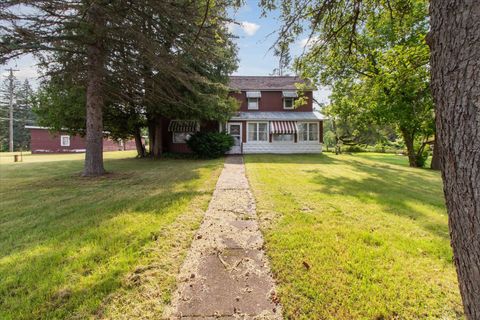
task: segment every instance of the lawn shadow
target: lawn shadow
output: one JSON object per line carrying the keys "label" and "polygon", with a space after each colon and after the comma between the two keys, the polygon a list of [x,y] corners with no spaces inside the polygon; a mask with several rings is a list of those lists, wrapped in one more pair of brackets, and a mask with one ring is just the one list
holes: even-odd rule
{"label": "lawn shadow", "polygon": [[[199,181],[203,170],[219,166],[216,161],[176,160],[154,161],[131,159],[106,160],[106,165],[114,174],[99,178],[89,179],[79,177],[77,169],[83,160],[58,163],[32,163],[20,170],[13,168],[1,177],[10,187],[0,189],[2,200],[0,215],[0,296],[0,308],[15,314],[14,306],[20,300],[33,298],[32,309],[40,307],[34,303],[43,305],[42,310],[46,312],[55,307],[59,287],[72,285],[72,281],[83,281],[96,276],[95,283],[108,280],[101,292],[107,292],[121,280],[121,274],[125,272],[125,263],[136,263],[127,259],[142,257],[143,251],[131,252],[133,248],[143,248],[163,237],[158,233],[175,220],[194,198],[210,194]],[[83,290],[68,292],[68,300],[74,301],[94,290],[87,285]],[[46,292],[44,286],[50,286]]]}
{"label": "lawn shadow", "polygon": [[444,239],[449,239],[448,225],[444,223],[434,222],[424,213],[412,207],[408,202],[414,200],[443,210],[444,204],[438,199],[441,192],[441,186],[435,181],[428,181],[428,172],[426,177],[422,174],[427,171],[419,169],[418,174],[410,169],[394,165],[388,165],[373,163],[368,163],[348,158],[343,161],[343,165],[347,165],[352,169],[361,173],[364,177],[359,179],[346,176],[338,177],[330,177],[319,170],[306,170],[315,175],[311,181],[321,186],[319,192],[332,195],[348,195],[366,201],[371,201],[382,206],[386,212],[413,220],[425,230]]}

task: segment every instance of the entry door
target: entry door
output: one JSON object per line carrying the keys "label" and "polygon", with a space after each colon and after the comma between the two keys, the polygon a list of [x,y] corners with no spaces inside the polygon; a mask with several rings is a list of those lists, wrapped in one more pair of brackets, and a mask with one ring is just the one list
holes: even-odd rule
{"label": "entry door", "polygon": [[227,123],[227,132],[232,136],[234,140],[234,144],[233,146],[228,153],[231,154],[240,154],[241,152],[241,144],[242,138],[241,140],[242,134],[242,124],[240,123]]}

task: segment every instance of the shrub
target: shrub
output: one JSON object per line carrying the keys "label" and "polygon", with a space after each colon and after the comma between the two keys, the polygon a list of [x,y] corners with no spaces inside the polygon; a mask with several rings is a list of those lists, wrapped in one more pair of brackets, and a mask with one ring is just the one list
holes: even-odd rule
{"label": "shrub", "polygon": [[233,137],[225,133],[209,132],[200,132],[191,136],[187,143],[190,149],[201,158],[215,158],[220,157],[230,150],[234,143]]}
{"label": "shrub", "polygon": [[351,145],[347,147],[343,150],[346,152],[365,152],[366,150],[361,147],[357,145]]}

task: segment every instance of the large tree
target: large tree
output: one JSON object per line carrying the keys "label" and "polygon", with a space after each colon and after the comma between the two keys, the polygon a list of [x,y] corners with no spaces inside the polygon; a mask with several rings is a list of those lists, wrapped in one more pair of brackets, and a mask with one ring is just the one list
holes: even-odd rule
{"label": "large tree", "polygon": [[432,90],[436,107],[436,118],[438,145],[440,152],[445,195],[449,218],[450,233],[457,271],[466,314],[469,319],[480,319],[480,0],[431,0],[430,11],[431,29],[430,33]]}
{"label": "large tree", "polygon": [[[343,21],[317,24],[308,42],[308,52],[296,60],[296,66],[303,76],[312,79],[322,85],[329,85],[332,89],[330,113],[345,121],[359,118],[356,122],[366,126],[385,125],[395,126],[404,139],[411,167],[422,166],[425,159],[424,150],[434,137],[434,123],[433,104],[429,87],[429,76],[428,69],[429,49],[424,40],[428,30],[427,4],[425,0],[412,1],[394,2],[384,5],[377,3],[358,13],[356,17],[358,28],[353,39],[350,30],[342,30]],[[325,28],[338,28],[331,40],[322,35]]]}
{"label": "large tree", "polygon": [[107,106],[122,105],[135,108],[140,105],[145,110],[156,110],[159,105],[177,105],[176,111],[191,105],[179,102],[185,96],[200,96],[197,88],[216,87],[216,81],[207,75],[216,71],[222,76],[228,69],[218,70],[220,56],[215,49],[222,48],[233,53],[226,26],[226,9],[237,1],[188,1],[154,1],[150,0],[132,1],[92,1],[86,0],[71,2],[60,1],[6,0],[0,4],[0,57],[2,62],[25,53],[34,53],[40,56],[47,78],[62,81],[85,90],[85,121],[87,142],[84,175],[89,176],[104,174],[102,148],[104,110]]}
{"label": "large tree", "polygon": [[[480,85],[480,0],[432,0],[430,4],[430,32],[428,42],[431,49],[430,66],[432,90],[436,114],[436,136],[438,140],[436,147],[440,154],[445,197],[449,216],[449,225],[458,278],[466,316],[470,319],[480,319]],[[280,45],[293,42],[299,35],[310,29],[311,38],[316,36],[327,45],[345,41],[346,48],[354,47],[357,37],[364,29],[360,16],[386,8],[387,13],[394,15],[394,7],[406,8],[419,1],[407,0],[321,0],[315,1],[303,0],[291,1],[263,0],[263,5],[268,11],[282,4],[284,26],[280,32]],[[397,19],[408,19],[407,15]],[[385,38],[377,41],[387,41]]]}

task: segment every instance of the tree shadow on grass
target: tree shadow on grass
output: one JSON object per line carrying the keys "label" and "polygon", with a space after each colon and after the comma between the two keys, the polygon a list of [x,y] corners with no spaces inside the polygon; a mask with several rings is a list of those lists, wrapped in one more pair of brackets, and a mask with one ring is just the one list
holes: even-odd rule
{"label": "tree shadow on grass", "polygon": [[[61,304],[69,310],[84,304],[83,297],[90,299],[95,305],[95,295],[104,296],[119,286],[123,274],[144,254],[143,249],[162,237],[157,233],[163,228],[167,228],[185,209],[194,198],[210,194],[199,181],[204,173],[210,174],[212,168],[218,166],[219,162],[178,160],[170,161],[140,161],[133,159],[107,160],[107,166],[113,169],[115,175],[94,179],[85,179],[78,176],[77,171],[78,163],[66,163],[30,164],[21,172],[8,172],[2,179],[11,186],[1,190],[2,203],[0,213],[0,309],[11,314],[38,312],[40,318],[55,311],[57,300],[67,299]],[[63,298],[57,298],[62,287],[71,287]],[[85,281],[84,290],[74,289]],[[26,315],[17,318],[36,318],[36,315]],[[94,288],[103,283],[99,293]],[[27,304],[21,301],[32,301]]]}
{"label": "tree shadow on grass", "polygon": [[354,159],[343,160],[343,165],[347,165],[353,170],[362,173],[364,177],[356,178],[351,178],[345,175],[338,177],[329,177],[318,170],[307,171],[315,174],[311,181],[321,186],[319,192],[332,195],[345,195],[379,204],[385,212],[410,219],[414,221],[425,230],[444,239],[449,239],[448,224],[435,222],[423,212],[414,209],[408,202],[416,201],[422,204],[436,207],[444,211],[442,190],[438,180],[430,181],[424,176],[412,171],[413,169],[402,170],[393,166],[378,164],[363,163]]}

